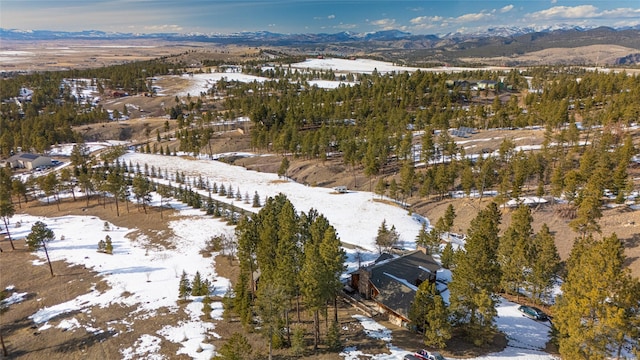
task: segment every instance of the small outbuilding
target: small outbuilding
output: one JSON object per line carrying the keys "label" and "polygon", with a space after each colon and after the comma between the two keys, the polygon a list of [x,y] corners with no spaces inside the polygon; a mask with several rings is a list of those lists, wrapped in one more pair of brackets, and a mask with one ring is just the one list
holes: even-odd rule
{"label": "small outbuilding", "polygon": [[338,186],[333,188],[338,193],[348,193],[348,189],[347,186]]}

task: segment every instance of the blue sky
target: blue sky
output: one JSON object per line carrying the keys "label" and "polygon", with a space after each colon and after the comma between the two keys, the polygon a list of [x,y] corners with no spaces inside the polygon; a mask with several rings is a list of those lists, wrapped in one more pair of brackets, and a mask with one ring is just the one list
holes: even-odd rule
{"label": "blue sky", "polygon": [[334,33],[343,31],[362,32],[395,29],[418,34],[441,34],[451,32],[469,32],[490,27],[511,26],[547,26],[551,25],[610,26],[634,26],[640,24],[640,0],[619,1],[599,0],[594,1],[536,0],[487,1],[423,0],[404,1],[370,0],[315,1],[311,0],[256,0],[252,1],[230,0],[0,0],[0,27],[7,29],[38,30],[64,30],[68,31],[95,30],[141,33],[172,32],[228,33],[246,31],[268,31],[282,33]]}

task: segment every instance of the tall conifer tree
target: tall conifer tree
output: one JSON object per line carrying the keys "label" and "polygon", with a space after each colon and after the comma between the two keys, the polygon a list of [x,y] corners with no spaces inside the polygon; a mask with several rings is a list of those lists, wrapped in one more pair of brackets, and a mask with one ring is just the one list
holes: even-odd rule
{"label": "tall conifer tree", "polygon": [[639,309],[640,291],[637,279],[633,279],[625,266],[624,245],[614,234],[599,241],[590,236],[577,239],[567,264],[568,274],[562,286],[562,295],[556,302],[554,324],[558,331],[558,339],[560,354],[567,358],[609,358],[613,351],[619,352],[629,336],[638,333],[637,324],[632,323]]}
{"label": "tall conifer tree", "polygon": [[485,209],[481,210],[471,223],[464,249],[457,252],[450,287],[450,308],[457,322],[477,344],[483,344],[489,340],[494,329],[493,320],[495,313],[495,302],[492,296],[497,289],[500,277],[500,270],[496,254],[499,242],[498,234],[501,215],[495,203],[490,203]]}

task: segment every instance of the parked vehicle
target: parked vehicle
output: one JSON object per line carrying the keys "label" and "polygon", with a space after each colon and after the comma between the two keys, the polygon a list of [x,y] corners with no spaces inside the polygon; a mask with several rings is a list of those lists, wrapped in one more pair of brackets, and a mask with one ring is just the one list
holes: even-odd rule
{"label": "parked vehicle", "polygon": [[409,354],[408,354],[403,357],[403,360],[422,360],[422,359],[416,356]]}
{"label": "parked vehicle", "polygon": [[548,317],[543,311],[538,308],[530,306],[522,305],[518,307],[518,309],[523,315],[532,319],[540,321],[547,321]]}
{"label": "parked vehicle", "polygon": [[445,360],[445,359],[440,353],[436,352],[431,352],[424,349],[415,352],[414,357],[416,357],[421,360]]}

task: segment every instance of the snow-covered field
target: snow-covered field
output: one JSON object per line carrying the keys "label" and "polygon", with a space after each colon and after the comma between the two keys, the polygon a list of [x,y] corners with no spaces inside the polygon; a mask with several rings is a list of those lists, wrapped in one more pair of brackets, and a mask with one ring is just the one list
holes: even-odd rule
{"label": "snow-covered field", "polygon": [[[106,307],[112,304],[120,304],[132,306],[137,309],[118,323],[134,323],[136,319],[154,317],[157,310],[164,307],[175,313],[178,308],[177,303],[180,276],[184,270],[191,279],[198,270],[204,279],[208,279],[216,286],[213,295],[222,296],[230,285],[227,279],[217,276],[209,258],[203,258],[198,252],[213,235],[234,231],[223,222],[206,217],[203,212],[190,209],[175,201],[172,206],[181,210],[182,214],[191,216],[188,220],[169,221],[174,234],[171,240],[177,245],[174,249],[147,247],[148,241],[143,235],[132,240],[126,237],[135,229],[119,228],[110,223],[110,231],[104,231],[104,221],[96,217],[82,216],[69,216],[46,218],[23,215],[15,215],[13,222],[21,221],[21,226],[12,230],[13,236],[17,238],[26,237],[35,221],[43,221],[56,235],[56,240],[47,244],[51,261],[61,260],[97,271],[110,284],[110,289],[101,292],[95,289],[70,301],[41,309],[30,317],[42,331],[54,327],[70,330],[79,329],[95,334],[113,330],[108,323],[105,328],[91,320],[91,308],[95,306]],[[202,307],[201,297],[195,297],[186,310],[191,319],[171,326],[166,326],[155,334],[143,334],[133,347],[121,349],[123,359],[151,358],[161,341],[180,343],[182,347],[177,353],[184,353],[195,359],[210,359],[214,352],[213,346],[202,341],[216,329],[214,323],[201,321]],[[111,237],[114,249],[113,256],[97,252],[97,243],[107,235]],[[58,321],[53,319],[62,314],[80,311],[85,313],[90,321],[82,323],[75,317]],[[222,315],[222,303],[212,303],[212,318],[220,319]],[[43,251],[39,253],[41,260],[36,261],[35,265],[47,266]]]}
{"label": "snow-covered field", "polygon": [[[70,216],[51,218],[17,215],[12,219],[13,223],[20,221],[21,227],[12,229],[16,238],[26,236],[35,221],[43,221],[57,234],[57,239],[48,245],[52,260],[65,260],[72,264],[80,264],[99,272],[112,288],[101,293],[95,289],[68,302],[39,310],[31,316],[42,332],[53,327],[97,333],[110,330],[108,323],[105,329],[90,320],[84,323],[73,317],[59,321],[55,316],[83,309],[89,312],[91,307],[115,304],[134,305],[139,309],[122,321],[132,324],[138,318],[153,316],[159,308],[166,307],[173,311],[177,309],[179,277],[183,270],[192,277],[197,270],[206,278],[214,281],[216,295],[222,295],[228,287],[228,280],[217,276],[211,265],[211,259],[202,258],[199,251],[211,236],[222,233],[229,233],[233,230],[224,223],[206,216],[202,211],[193,209],[172,201],[171,206],[179,210],[181,220],[170,220],[170,227],[174,233],[172,241],[178,245],[173,249],[145,246],[148,241],[143,235],[132,240],[126,237],[135,229],[118,228],[111,224],[109,232],[103,231],[104,221],[96,217]],[[395,225],[407,247],[411,248],[421,224],[404,209],[374,201],[374,195],[367,192],[352,192],[336,195],[332,189],[311,187],[280,179],[274,174],[255,172],[213,160],[188,160],[176,157],[134,153],[128,153],[123,158],[127,163],[154,166],[173,174],[178,170],[191,177],[202,176],[219,185],[231,186],[251,195],[257,190],[261,198],[285,193],[299,212],[314,208],[324,214],[336,228],[342,241],[369,249],[360,255],[364,263],[376,257],[374,241],[378,226],[385,219],[388,225]],[[202,321],[199,317],[202,312],[202,299],[195,297],[186,309],[190,320],[164,328],[153,334],[144,334],[130,347],[121,350],[122,359],[161,359],[157,352],[163,341],[178,343],[182,346],[178,352],[195,359],[209,359],[215,352],[214,346],[204,342],[207,335],[215,335],[215,323]],[[554,359],[541,351],[549,337],[547,326],[524,317],[517,311],[517,304],[502,301],[498,308],[497,326],[508,335],[509,345],[503,352],[486,356],[480,359]],[[354,347],[345,348],[341,354],[346,359],[368,358],[375,359],[399,359],[416,349],[401,349],[394,345],[391,331],[365,317],[357,317],[368,335],[385,341],[390,354],[380,355],[367,354]],[[114,255],[96,253],[97,243],[107,235],[111,236],[114,246]],[[349,270],[356,267],[356,254],[354,250],[347,250]],[[222,305],[214,302],[212,318],[221,318]],[[236,201],[236,206],[255,211],[248,205]],[[20,302],[22,294],[13,294],[12,302]],[[42,259],[35,264],[45,266],[44,254],[40,252]],[[213,195],[219,202],[232,200]],[[123,298],[124,291],[131,295]]]}
{"label": "snow-covered field", "polygon": [[[442,67],[426,68],[408,67],[387,62],[367,59],[357,59],[353,60],[334,58],[319,59],[308,59],[299,63],[291,64],[291,69],[296,69],[301,71],[312,70],[330,70],[342,73],[367,74],[371,74],[375,71],[382,74],[394,72],[413,72],[417,71],[440,72],[455,72],[485,70],[504,71],[508,71],[509,68],[494,67],[478,68],[452,67]],[[231,71],[233,72],[218,72],[202,74],[182,75],[181,78],[189,80],[189,84],[185,89],[174,95],[185,96],[188,94],[192,96],[197,96],[202,92],[206,92],[217,82],[222,79],[229,81],[237,81],[245,83],[255,82],[265,82],[267,78]],[[350,86],[354,84],[350,82],[323,80],[313,80],[309,82],[311,86],[316,86],[327,89],[333,89],[343,85]],[[158,96],[164,96],[166,95],[159,87]],[[271,67],[266,67],[263,69],[268,69]]]}
{"label": "snow-covered field", "polygon": [[388,62],[366,59],[357,59],[353,60],[334,58],[319,59],[308,59],[299,63],[292,64],[290,68],[295,68],[303,70],[309,69],[316,70],[332,70],[341,72],[360,73],[372,73],[375,69],[378,73],[401,72],[407,71],[412,72],[418,70],[418,68],[399,66]]}
{"label": "snow-covered field", "polygon": [[[217,83],[219,80],[224,79],[227,81],[236,81],[245,83],[258,82],[260,83],[268,80],[267,78],[235,72],[216,72],[214,73],[184,75],[180,77],[188,79],[190,83],[188,87],[174,95],[181,96],[185,96],[188,94],[192,96],[199,96],[201,92],[205,92]],[[161,91],[158,95],[160,96],[164,95]]]}
{"label": "snow-covered field", "polygon": [[[324,214],[336,229],[342,242],[351,244],[375,251],[375,239],[378,228],[385,219],[388,226],[394,225],[406,247],[411,248],[415,247],[415,239],[421,227],[420,223],[411,217],[407,210],[375,201],[376,196],[368,192],[357,192],[353,191],[343,194],[337,194],[333,189],[306,186],[292,181],[284,181],[275,174],[252,171],[236,166],[213,160],[189,160],[176,157],[137,153],[129,153],[122,157],[127,163],[131,162],[135,166],[138,162],[142,168],[145,163],[158,169],[166,169],[169,175],[173,175],[177,171],[183,172],[188,177],[196,177],[201,175],[213,184],[231,186],[235,192],[238,187],[242,194],[248,193],[252,197],[256,190],[262,199],[284,193],[294,205],[297,211],[307,212],[313,208]],[[247,210],[255,211],[250,204],[238,202],[233,204]],[[223,200],[227,198],[214,196],[215,199]]]}
{"label": "snow-covered field", "polygon": [[299,63],[292,64],[291,68],[304,70],[308,69],[321,70],[332,70],[340,72],[353,73],[373,73],[374,70],[379,73],[402,72],[414,72],[418,70],[422,71],[439,72],[457,72],[466,71],[489,70],[501,70],[508,71],[510,68],[498,67],[468,68],[466,67],[451,67],[445,66],[441,67],[425,68],[409,67],[381,61],[366,59],[357,59],[353,60],[334,58],[312,58]]}

